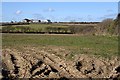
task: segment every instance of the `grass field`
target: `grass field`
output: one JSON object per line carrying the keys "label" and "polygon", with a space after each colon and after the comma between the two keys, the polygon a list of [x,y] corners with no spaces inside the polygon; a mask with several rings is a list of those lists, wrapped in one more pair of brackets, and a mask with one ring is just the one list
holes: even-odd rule
{"label": "grass field", "polygon": [[67,24],[59,23],[45,24],[39,24],[35,23],[37,24],[31,24],[27,25],[29,24],[24,25],[26,24],[20,25],[9,25],[3,26],[2,31],[2,32],[6,33],[13,32],[13,33],[17,32],[26,33],[24,32],[31,33],[29,32],[38,33],[43,33],[41,32],[46,33],[51,33],[51,32],[60,34],[61,33],[66,34],[70,34],[71,32],[71,34],[75,33],[86,32],[84,33],[88,32],[92,34],[93,34],[93,31],[95,34],[94,30],[95,32],[95,28],[93,28],[97,25],[93,24],[88,24],[90,25],[86,24]]}
{"label": "grass field", "polygon": [[26,26],[36,30],[40,30],[45,31],[45,28],[48,27],[68,27],[68,25],[58,24],[31,24],[27,25],[11,25],[14,27],[15,26],[19,26],[17,27],[22,26]]}
{"label": "grass field", "polygon": [[29,34],[3,34],[2,37],[2,46],[3,48],[7,47],[11,47],[18,48],[25,46],[34,46],[39,47],[44,46],[48,47],[47,46],[65,47],[64,48],[71,51],[71,56],[74,56],[74,54],[93,54],[99,56],[111,58],[109,57],[113,56],[117,56],[118,54],[118,37],[116,36],[108,37],[110,36],[87,36],[71,35],[45,35],[35,34],[37,35]]}

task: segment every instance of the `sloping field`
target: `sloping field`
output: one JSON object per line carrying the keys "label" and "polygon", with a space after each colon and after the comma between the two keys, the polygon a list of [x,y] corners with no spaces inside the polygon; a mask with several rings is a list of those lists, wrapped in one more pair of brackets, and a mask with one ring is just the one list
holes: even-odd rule
{"label": "sloping field", "polygon": [[16,78],[116,78],[120,77],[120,61],[118,51],[118,40],[117,36],[110,36],[112,37],[106,36],[89,36],[69,35],[46,35],[18,34],[3,34],[3,39],[2,37],[3,42],[2,46],[3,46],[2,52],[3,70],[3,77],[7,77],[15,79]]}
{"label": "sloping field", "polygon": [[[58,48],[50,49],[52,48],[46,49],[48,48],[44,48],[28,47],[24,47],[23,51],[15,49],[10,48],[12,49],[6,48],[8,49],[3,49],[3,61],[4,73],[5,71],[7,72],[3,74],[11,78],[64,78],[62,77],[67,78],[115,78],[120,77],[120,62],[118,58],[116,57],[112,60],[103,59],[101,58],[97,58],[93,56],[82,54],[76,55],[73,60],[66,60],[67,55],[69,55],[69,52],[62,48]],[[57,55],[61,55],[63,57],[61,57]]]}

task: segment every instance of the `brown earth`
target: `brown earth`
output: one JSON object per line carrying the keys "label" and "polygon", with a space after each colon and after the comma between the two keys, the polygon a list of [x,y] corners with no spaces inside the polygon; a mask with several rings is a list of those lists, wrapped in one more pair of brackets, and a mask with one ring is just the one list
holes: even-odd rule
{"label": "brown earth", "polygon": [[43,47],[44,48],[28,47],[22,47],[25,48],[21,50],[8,48],[2,50],[2,67],[3,65],[2,72],[2,77],[8,77],[13,79],[18,78],[120,78],[120,61],[117,57],[110,60],[108,59],[98,58],[92,55],[87,55],[83,54],[75,55],[73,60],[68,60],[65,58],[69,55],[70,51],[68,51],[63,48],[59,48],[53,47],[55,48],[48,48],[50,49]]}

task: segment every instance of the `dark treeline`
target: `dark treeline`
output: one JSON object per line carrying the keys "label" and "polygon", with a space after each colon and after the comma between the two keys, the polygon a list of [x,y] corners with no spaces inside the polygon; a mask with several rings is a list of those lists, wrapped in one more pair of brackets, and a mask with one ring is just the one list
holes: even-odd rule
{"label": "dark treeline", "polygon": [[0,25],[4,26],[15,25],[26,25],[31,23],[18,22],[12,23],[5,22],[7,23],[0,23]]}
{"label": "dark treeline", "polygon": [[[33,24],[33,23],[22,22],[3,22],[5,23],[0,23],[0,25],[4,26],[13,25],[20,25]],[[48,24],[56,23],[69,24],[96,24],[100,22],[53,22]],[[45,23],[34,23],[35,24],[47,24]]]}
{"label": "dark treeline", "polygon": [[70,24],[96,24],[101,22],[55,22],[53,23],[57,23]]}

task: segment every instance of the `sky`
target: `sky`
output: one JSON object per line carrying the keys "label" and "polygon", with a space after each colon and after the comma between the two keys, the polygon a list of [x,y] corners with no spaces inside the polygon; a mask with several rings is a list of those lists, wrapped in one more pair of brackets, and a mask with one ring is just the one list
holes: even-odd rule
{"label": "sky", "polygon": [[64,22],[62,21],[71,22],[72,21],[77,22],[94,22],[101,21],[107,18],[116,18],[116,17],[118,13],[118,2],[2,2],[2,21],[5,22],[10,22],[11,20],[16,21],[20,21],[26,18],[31,19],[38,19],[42,20],[49,19],[54,22],[60,22],[58,21]]}
{"label": "sky", "polygon": [[118,2],[120,0],[0,0],[3,2]]}

